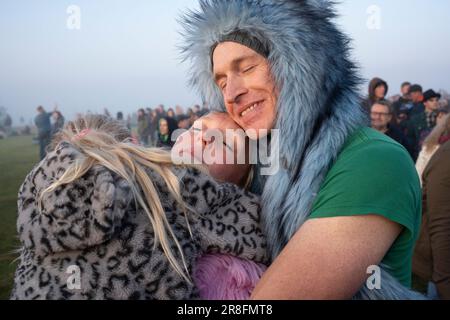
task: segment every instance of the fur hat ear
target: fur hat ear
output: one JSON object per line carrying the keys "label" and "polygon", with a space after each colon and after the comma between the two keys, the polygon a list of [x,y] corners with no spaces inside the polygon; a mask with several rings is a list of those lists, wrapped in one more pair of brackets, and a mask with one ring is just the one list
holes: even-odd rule
{"label": "fur hat ear", "polygon": [[34,251],[39,255],[44,255],[73,250],[82,250],[105,242],[111,239],[122,223],[133,197],[128,184],[107,169],[99,166],[92,169],[84,176],[69,184],[59,187],[51,193],[44,194],[42,201],[42,210],[39,209],[39,196],[55,179],[50,177],[59,178],[68,168],[77,156],[77,151],[69,146],[50,154],[33,171],[22,186],[18,204],[19,214],[18,224],[21,241],[25,247]]}

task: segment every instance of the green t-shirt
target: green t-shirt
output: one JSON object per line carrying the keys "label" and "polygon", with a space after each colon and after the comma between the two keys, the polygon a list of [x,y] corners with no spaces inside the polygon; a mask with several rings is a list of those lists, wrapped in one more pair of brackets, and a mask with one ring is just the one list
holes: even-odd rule
{"label": "green t-shirt", "polygon": [[403,231],[382,260],[382,264],[386,266],[391,274],[407,287],[411,287],[412,258],[414,247],[420,231],[422,199],[419,179],[412,160],[405,149],[400,145],[385,135],[369,128],[363,128],[349,138],[337,160],[328,173],[314,203],[310,219],[344,216],[370,215],[374,214],[382,216],[403,226]]}

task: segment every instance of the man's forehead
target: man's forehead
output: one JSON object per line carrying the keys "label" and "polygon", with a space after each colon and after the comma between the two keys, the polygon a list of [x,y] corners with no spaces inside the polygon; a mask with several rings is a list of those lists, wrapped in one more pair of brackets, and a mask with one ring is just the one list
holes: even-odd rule
{"label": "man's forehead", "polygon": [[385,111],[383,110],[388,110],[389,112],[389,107],[385,105],[376,103],[376,104],[373,105],[372,110],[377,110],[381,111],[381,110]]}
{"label": "man's forehead", "polygon": [[253,50],[245,46],[232,42],[224,42],[217,46],[213,53],[213,67],[214,71],[219,71],[224,68],[231,66],[236,65],[244,61],[258,58],[260,55]]}

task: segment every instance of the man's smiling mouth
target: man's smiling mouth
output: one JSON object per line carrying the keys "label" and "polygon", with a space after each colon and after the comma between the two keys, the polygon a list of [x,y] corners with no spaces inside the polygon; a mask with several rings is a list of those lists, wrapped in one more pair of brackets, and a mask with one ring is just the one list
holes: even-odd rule
{"label": "man's smiling mouth", "polygon": [[248,107],[243,111],[240,113],[240,117],[244,117],[248,114],[255,110],[262,105],[263,101],[260,101],[253,104]]}

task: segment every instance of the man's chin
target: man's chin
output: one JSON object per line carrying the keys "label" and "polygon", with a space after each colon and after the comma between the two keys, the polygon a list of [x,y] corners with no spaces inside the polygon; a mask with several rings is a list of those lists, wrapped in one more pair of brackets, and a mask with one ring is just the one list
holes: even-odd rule
{"label": "man's chin", "polygon": [[246,134],[248,137],[250,139],[256,141],[254,140],[259,140],[265,138],[269,135],[270,131],[271,130],[265,129],[256,129],[250,128],[245,130]]}
{"label": "man's chin", "polygon": [[246,126],[243,127],[249,139],[254,140],[258,140],[266,137],[270,134],[273,127],[265,123],[253,123],[253,124]]}

